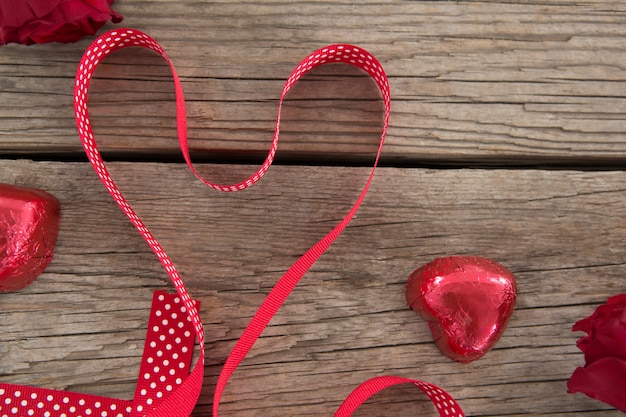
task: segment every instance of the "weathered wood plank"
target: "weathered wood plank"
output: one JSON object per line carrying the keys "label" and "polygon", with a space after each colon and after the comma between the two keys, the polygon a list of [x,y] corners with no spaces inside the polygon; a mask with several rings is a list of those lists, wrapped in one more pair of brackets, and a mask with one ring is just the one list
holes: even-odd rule
{"label": "weathered wood plank", "polygon": [[[573,370],[584,362],[570,327],[612,294],[624,292],[626,217],[626,173],[524,170],[436,170],[383,168],[378,172],[367,199],[350,227],[305,277],[229,384],[223,401],[224,416],[331,415],[342,399],[360,382],[376,375],[391,374],[424,379],[447,388],[459,401],[468,415],[535,416],[618,416],[618,412],[585,397],[566,394],[565,382]],[[130,398],[133,391],[152,290],[167,286],[166,276],[150,251],[110,199],[86,163],[0,161],[0,181],[44,188],[58,197],[62,204],[62,225],[55,257],[48,270],[24,291],[0,296],[0,373],[1,380]],[[208,416],[216,377],[231,347],[272,285],[289,266],[347,212],[365,180],[367,168],[275,167],[252,189],[236,194],[221,194],[204,187],[180,164],[110,163],[110,169],[133,204],[178,265],[193,295],[200,299],[208,340],[205,388],[195,416]],[[487,256],[502,263],[513,271],[519,280],[519,300],[510,325],[497,347],[482,359],[466,366],[450,362],[434,347],[426,324],[405,307],[403,288],[410,271],[436,257],[460,253]],[[373,398],[358,416],[435,415],[423,396],[402,386]],[[252,166],[202,165],[199,169],[213,178],[244,177]]]}
{"label": "weathered wood plank", "polygon": [[[126,17],[123,25],[145,30],[163,44],[182,77],[189,102],[192,147],[206,159],[258,158],[266,151],[283,82],[300,59],[317,48],[333,42],[351,42],[367,48],[381,60],[390,77],[394,102],[388,141],[383,159],[390,163],[438,163],[454,161],[463,163],[532,164],[547,162],[570,164],[623,164],[626,153],[626,79],[624,74],[626,23],[626,2],[591,2],[415,2],[309,2],[154,2],[119,0],[114,7]],[[89,40],[73,45],[7,46],[0,49],[0,153],[5,155],[81,153],[72,117],[72,82],[77,63]],[[374,84],[345,67],[318,70],[297,87],[286,106],[280,158],[291,159],[334,157],[364,162],[375,147],[380,126],[380,104]],[[124,51],[110,58],[93,87],[93,110],[96,128],[106,150],[127,156],[139,152],[177,155],[173,111],[173,91],[165,63],[148,52]]]}

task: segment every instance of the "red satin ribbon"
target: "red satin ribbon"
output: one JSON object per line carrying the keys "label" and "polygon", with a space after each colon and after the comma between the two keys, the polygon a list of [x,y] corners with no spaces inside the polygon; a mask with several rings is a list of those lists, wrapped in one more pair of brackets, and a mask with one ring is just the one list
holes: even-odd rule
{"label": "red satin ribbon", "polygon": [[[326,63],[341,62],[355,66],[363,70],[374,79],[381,92],[384,104],[384,121],[380,143],[373,168],[359,197],[343,220],[293,264],[278,282],[264,301],[228,357],[218,380],[213,402],[213,416],[217,417],[220,399],[229,379],[293,289],[308,270],[342,232],[356,213],[370,186],[381,152],[388,125],[390,112],[390,96],[388,79],[378,60],[366,51],[356,46],[341,44],[324,47],[306,57],[294,70],[286,81],[279,101],[275,132],[267,157],[256,173],[240,183],[229,185],[218,185],[205,180],[195,170],[191,162],[188,149],[185,106],[182,86],[173,65],[160,45],[148,35],[134,29],[120,29],[106,32],[90,45],[83,56],[76,75],[75,95],[75,114],[79,134],[88,157],[98,175],[109,192],[155,253],[172,280],[199,342],[200,354],[198,361],[188,377],[175,386],[171,384],[171,391],[157,404],[142,403],[139,411],[136,396],[129,413],[154,417],[187,417],[192,412],[201,390],[204,366],[204,336],[202,326],[195,303],[190,298],[178,272],[165,252],[123,197],[109,174],[97,148],[87,110],[87,98],[89,83],[97,65],[108,55],[119,49],[131,46],[146,47],[161,55],[169,64],[174,78],[176,97],[176,112],[179,141],[184,158],[195,175],[209,187],[222,191],[233,191],[245,189],[259,180],[269,168],[275,155],[278,143],[281,106],[284,98],[295,83],[310,70]],[[365,401],[379,391],[393,385],[409,383],[421,389],[434,403],[441,417],[464,417],[462,410],[454,400],[440,388],[427,382],[391,376],[373,378],[357,387],[334,414],[338,417],[348,417]],[[56,410],[52,409],[47,417],[62,417]],[[162,385],[157,385],[150,391],[162,392]],[[9,398],[11,394],[5,391],[4,397]],[[132,414],[120,413],[124,417]],[[3,407],[3,414],[8,414]]]}

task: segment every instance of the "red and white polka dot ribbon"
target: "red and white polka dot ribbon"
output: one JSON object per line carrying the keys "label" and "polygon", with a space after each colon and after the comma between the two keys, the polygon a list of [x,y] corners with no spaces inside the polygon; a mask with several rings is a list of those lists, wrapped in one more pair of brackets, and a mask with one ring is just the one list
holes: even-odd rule
{"label": "red and white polka dot ribbon", "polygon": [[[209,187],[222,191],[235,191],[245,189],[259,180],[269,168],[275,155],[278,143],[281,106],[284,98],[295,83],[310,70],[326,63],[342,62],[360,68],[373,78],[380,90],[384,104],[384,122],[379,146],[374,166],[359,197],[342,221],[291,266],[268,295],[236,344],[226,361],[217,383],[213,405],[213,416],[217,417],[220,399],[229,379],[293,289],[309,269],[343,231],[356,213],[370,186],[381,152],[388,125],[390,112],[390,95],[388,79],[378,60],[366,51],[356,46],[344,44],[331,45],[314,52],[301,61],[288,78],[280,96],[275,132],[267,157],[256,173],[240,183],[229,185],[214,184],[201,177],[193,168],[188,148],[185,105],[182,86],[172,63],[160,45],[148,35],[134,29],[120,29],[107,32],[95,40],[85,52],[78,68],[75,87],[75,114],[79,134],[88,157],[98,175],[109,192],[155,253],[170,277],[177,291],[177,297],[200,344],[200,355],[195,367],[185,378],[175,371],[175,375],[168,376],[177,359],[167,359],[168,365],[153,364],[160,359],[159,352],[165,353],[176,345],[176,339],[165,344],[165,350],[157,345],[147,344],[135,398],[130,405],[122,401],[98,398],[99,410],[114,407],[120,416],[187,417],[192,412],[201,390],[204,365],[204,334],[196,305],[188,294],[177,270],[163,249],[121,194],[108,172],[97,148],[87,109],[87,100],[89,83],[98,64],[107,56],[119,49],[131,46],[146,47],[161,55],[170,65],[175,85],[177,127],[180,146],[185,159],[193,173]],[[379,391],[393,385],[409,383],[421,389],[434,403],[440,417],[465,417],[455,400],[437,386],[421,381],[391,376],[383,376],[368,380],[353,391],[336,412],[335,417],[348,417],[365,401]],[[52,396],[51,402],[42,402],[42,408],[31,408],[34,416],[53,417],[92,416],[95,406],[90,406],[91,414],[74,406],[72,413],[60,410],[66,398],[72,403],[69,394],[56,391],[41,391],[37,398]],[[0,399],[12,404],[27,394],[23,387],[3,385]],[[163,324],[158,323],[159,315],[153,312],[156,321],[149,330],[160,338]],[[9,416],[14,409],[2,407],[1,414]],[[100,417],[113,415],[108,412]]]}
{"label": "red and white polka dot ribbon", "polygon": [[141,416],[161,403],[175,390],[179,387],[188,376],[195,342],[195,332],[185,306],[178,295],[174,295],[157,290],[154,294],[140,371],[133,401],[63,391],[0,383],[0,412],[2,416],[43,417],[114,417]]}

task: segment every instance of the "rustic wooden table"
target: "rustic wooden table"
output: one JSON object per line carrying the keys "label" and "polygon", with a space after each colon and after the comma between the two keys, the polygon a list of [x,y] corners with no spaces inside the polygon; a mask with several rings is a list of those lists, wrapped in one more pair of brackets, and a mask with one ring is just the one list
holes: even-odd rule
{"label": "rustic wooden table", "polygon": [[[471,416],[617,416],[622,414],[596,400],[566,393],[566,380],[584,361],[571,326],[612,295],[626,292],[626,71],[626,2],[616,1],[525,2],[335,1],[212,2],[118,0],[113,7],[126,17],[121,26],[143,30],[158,40],[173,60],[186,90],[191,146],[202,173],[217,180],[245,179],[262,160],[272,136],[277,101],[285,79],[303,56],[328,43],[357,43],[378,57],[390,77],[393,102],[389,135],[372,188],[354,222],[306,276],[228,385],[221,409],[224,416],[329,416],[352,389],[369,377],[391,374],[426,380],[446,388]],[[100,67],[92,84],[90,109],[97,136],[115,179],[182,271],[192,295],[203,302],[202,315],[208,340],[205,386],[195,416],[209,416],[215,382],[225,358],[267,292],[290,265],[342,218],[358,195],[372,165],[381,126],[382,103],[373,81],[344,64],[320,68],[296,85],[285,104],[277,162],[262,181],[247,191],[227,195],[207,189],[189,173],[179,154],[175,130],[173,86],[166,62],[146,49],[118,51]],[[27,290],[0,296],[0,376],[3,381],[129,398],[134,391],[152,290],[169,286],[168,278],[147,246],[109,197],[84,157],[73,119],[72,97],[75,68],[91,38],[71,45],[5,46],[0,48],[0,182],[42,188],[54,194],[62,204],[62,225],[53,263]],[[494,259],[513,271],[519,282],[518,304],[503,338],[486,357],[467,365],[454,363],[437,351],[426,323],[405,307],[404,285],[410,272],[434,258],[454,254],[474,254]],[[406,386],[379,393],[358,412],[359,416],[437,415],[426,397]]]}

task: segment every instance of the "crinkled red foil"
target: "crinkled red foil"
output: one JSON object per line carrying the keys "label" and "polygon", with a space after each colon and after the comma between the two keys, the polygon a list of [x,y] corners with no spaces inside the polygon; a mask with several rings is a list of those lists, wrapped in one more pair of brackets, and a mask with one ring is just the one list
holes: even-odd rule
{"label": "crinkled red foil", "polygon": [[52,259],[58,233],[60,220],[60,205],[57,199],[49,193],[38,189],[18,187],[0,183],[0,292],[7,292],[22,289],[31,283],[48,265]]}
{"label": "crinkled red foil", "polygon": [[68,43],[77,41],[87,35],[92,35],[110,19],[115,23],[122,21],[122,16],[113,10],[111,6],[114,0],[0,0],[0,45],[11,43],[18,43],[27,45],[54,42]]}
{"label": "crinkled red foil", "polygon": [[592,315],[575,323],[572,330],[586,332],[587,336],[582,337],[577,341],[577,345],[584,354],[585,366],[577,368],[568,381],[568,392],[573,393],[580,392],[614,407],[626,413],[626,293],[608,298],[606,304],[600,305]]}
{"label": "crinkled red foil", "polygon": [[491,349],[501,336],[506,327],[514,309],[517,288],[514,275],[501,265],[488,259],[474,256],[451,256],[436,259],[413,272],[407,282],[406,297],[408,305],[428,322],[436,344],[443,353],[453,360],[463,363],[468,363],[482,357]]}

